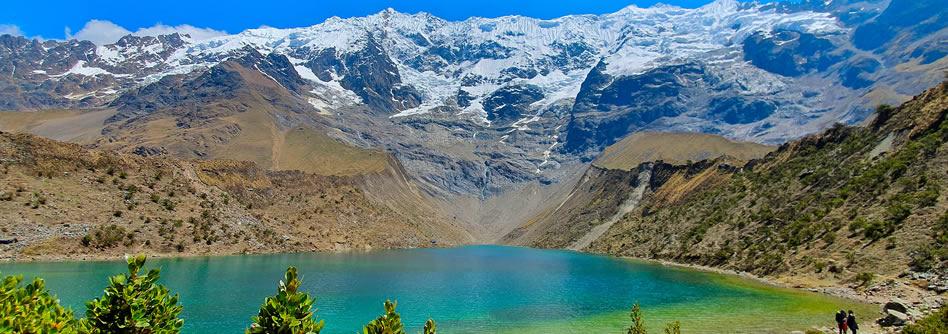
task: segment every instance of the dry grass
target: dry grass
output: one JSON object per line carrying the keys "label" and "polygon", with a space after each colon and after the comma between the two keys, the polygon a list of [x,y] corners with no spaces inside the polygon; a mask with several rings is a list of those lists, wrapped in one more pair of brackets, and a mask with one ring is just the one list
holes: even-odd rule
{"label": "dry grass", "polygon": [[661,160],[667,163],[676,164],[684,164],[690,161],[697,161],[715,158],[726,155],[742,161],[759,158],[774,150],[776,147],[748,142],[739,142],[715,135],[696,133],[670,133],[644,132],[631,135],[605,149],[601,155],[594,163],[597,166],[609,169],[630,170],[638,167],[641,163]]}
{"label": "dry grass", "polygon": [[[403,201],[380,201],[378,192],[409,193],[413,190],[379,189],[365,186],[371,181],[389,188],[405,188],[403,177],[391,174],[400,169],[387,167],[385,173],[350,176],[322,176],[296,171],[268,171],[251,162],[227,160],[184,160],[168,158],[148,158],[87,149],[75,144],[62,143],[25,134],[0,133],[0,192],[10,195],[9,200],[0,200],[0,229],[4,238],[18,238],[18,243],[0,246],[0,257],[19,260],[40,259],[114,258],[126,253],[146,252],[150,254],[179,255],[227,254],[377,248],[431,247],[430,239],[437,239],[440,245],[457,245],[465,240],[460,228],[445,221],[423,204],[420,196]],[[129,234],[116,245],[106,247],[82,246],[81,238],[113,224]],[[375,179],[396,180],[384,183]]]}

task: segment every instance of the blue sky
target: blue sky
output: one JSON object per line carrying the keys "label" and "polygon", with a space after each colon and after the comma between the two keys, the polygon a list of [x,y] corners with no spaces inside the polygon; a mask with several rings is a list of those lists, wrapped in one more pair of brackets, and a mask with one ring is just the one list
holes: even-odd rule
{"label": "blue sky", "polygon": [[34,1],[14,0],[5,4],[0,16],[0,34],[9,33],[31,37],[61,39],[69,37],[108,40],[129,32],[162,32],[176,30],[199,34],[236,33],[246,29],[267,26],[282,28],[308,26],[320,23],[331,16],[348,17],[369,15],[390,7],[402,12],[412,13],[425,11],[448,20],[462,20],[471,16],[494,17],[515,14],[546,19],[571,14],[598,14],[614,12],[631,4],[647,7],[659,2],[692,8],[711,2],[711,0],[506,0],[415,0],[393,1],[369,0],[306,0],[283,1],[237,0],[220,3],[174,0],[156,1],[116,0],[104,1]]}

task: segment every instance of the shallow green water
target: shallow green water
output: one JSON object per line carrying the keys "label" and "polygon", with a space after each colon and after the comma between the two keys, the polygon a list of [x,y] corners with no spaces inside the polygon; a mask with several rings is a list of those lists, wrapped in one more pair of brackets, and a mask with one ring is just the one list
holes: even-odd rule
{"label": "shallow green water", "polygon": [[[783,333],[816,325],[832,325],[834,309],[846,308],[864,314],[876,308],[828,297],[779,288],[724,275],[667,267],[655,264],[573,252],[492,246],[474,246],[449,249],[394,250],[339,254],[285,254],[148,260],[148,267],[161,267],[162,282],[181,297],[186,333],[242,333],[266,296],[273,295],[286,267],[295,265],[305,278],[301,289],[317,296],[318,318],[327,320],[323,333],[356,333],[361,325],[381,314],[384,299],[396,300],[408,332],[416,333],[428,317],[436,319],[440,333],[620,333],[628,323],[628,311],[637,300],[644,311],[647,326],[658,333],[667,321],[681,320],[684,333]],[[0,263],[2,274],[22,274],[28,278],[39,276],[46,279],[48,288],[80,314],[84,312],[82,301],[100,296],[109,276],[126,270],[123,262]]]}

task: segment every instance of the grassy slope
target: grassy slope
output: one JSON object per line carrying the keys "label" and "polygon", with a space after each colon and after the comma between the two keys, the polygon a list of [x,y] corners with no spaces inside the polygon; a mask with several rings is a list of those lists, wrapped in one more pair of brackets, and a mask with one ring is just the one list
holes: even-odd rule
{"label": "grassy slope", "polygon": [[749,142],[738,142],[716,135],[697,133],[666,133],[645,132],[633,134],[606,148],[593,164],[606,169],[631,170],[637,168],[641,163],[661,160],[673,164],[684,164],[688,161],[697,161],[716,158],[725,155],[743,161],[760,158],[775,149],[775,147]]}
{"label": "grassy slope", "polygon": [[[229,160],[184,160],[168,158],[145,158],[108,151],[90,150],[75,144],[62,143],[25,134],[0,133],[0,228],[3,238],[18,238],[18,243],[0,246],[2,257],[19,259],[106,258],[137,252],[180,255],[252,253],[399,247],[428,247],[432,238],[446,245],[464,243],[466,237],[459,228],[440,219],[413,189],[394,160],[389,159],[382,172],[353,176],[322,176],[296,171],[270,171],[257,167],[254,163]],[[87,234],[92,237],[90,246],[83,246],[80,239]],[[393,201],[392,195],[406,200]]]}
{"label": "grassy slope", "polygon": [[0,131],[29,133],[57,140],[81,143],[88,143],[98,136],[104,125],[104,120],[113,115],[117,111],[110,109],[102,109],[100,110],[49,110],[29,112],[0,112]]}
{"label": "grassy slope", "polygon": [[642,208],[626,216],[600,239],[591,245],[589,251],[679,261],[747,271],[774,277],[795,277],[795,282],[810,281],[813,286],[834,282],[855,282],[858,274],[868,271],[891,279],[913,266],[920,270],[941,266],[938,254],[942,254],[948,204],[943,190],[948,176],[948,124],[944,121],[948,108],[948,84],[943,84],[920,95],[898,108],[882,109],[871,124],[864,128],[836,127],[826,132],[786,144],[763,159],[751,163],[752,169],[730,171],[717,169],[711,172],[718,181],[702,187],[683,186],[699,179],[693,176],[673,175],[663,182],[658,182]]}

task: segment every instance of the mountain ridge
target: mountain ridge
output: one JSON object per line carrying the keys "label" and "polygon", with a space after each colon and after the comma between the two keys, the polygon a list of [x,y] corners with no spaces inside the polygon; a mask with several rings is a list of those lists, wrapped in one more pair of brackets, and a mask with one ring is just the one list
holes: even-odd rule
{"label": "mountain ridge", "polygon": [[178,34],[155,37],[126,36],[118,43],[100,46],[80,41],[32,41],[6,36],[0,42],[0,97],[5,109],[86,108],[114,107],[134,122],[146,119],[152,106],[132,101],[137,92],[185,86],[235,60],[287,89],[276,107],[290,111],[291,123],[313,128],[349,145],[392,151],[428,192],[438,197],[475,196],[487,198],[529,182],[549,184],[563,181],[575,171],[561,169],[590,162],[604,148],[636,131],[706,132],[736,139],[776,144],[822,130],[836,122],[855,124],[871,114],[871,104],[896,103],[939,81],[941,69],[948,67],[937,43],[948,35],[948,31],[930,19],[924,34],[911,27],[894,27],[893,34],[912,38],[893,38],[885,49],[861,49],[852,43],[857,30],[873,21],[920,16],[913,6],[905,8],[879,0],[756,4],[722,0],[694,10],[662,5],[648,8],[629,7],[612,14],[568,16],[547,20],[515,16],[446,21],[425,13],[409,15],[387,10],[363,18],[333,18],[307,28],[262,28],[202,41]]}

